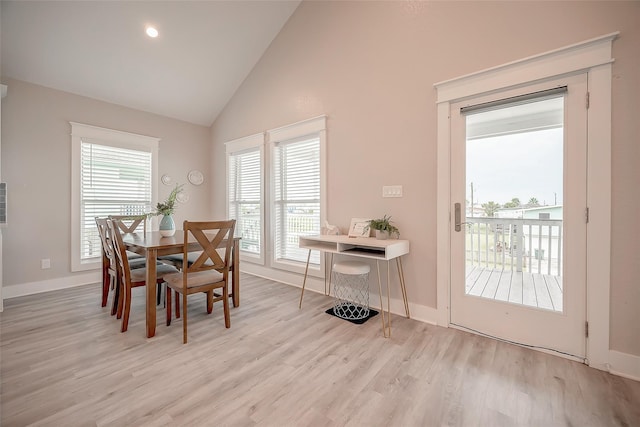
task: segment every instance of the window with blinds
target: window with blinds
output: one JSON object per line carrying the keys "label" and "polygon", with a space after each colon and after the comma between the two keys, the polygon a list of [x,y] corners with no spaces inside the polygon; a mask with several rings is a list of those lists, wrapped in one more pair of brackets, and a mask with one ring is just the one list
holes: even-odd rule
{"label": "window with blinds", "polygon": [[262,214],[261,210],[262,196],[262,166],[261,151],[258,146],[247,151],[228,154],[228,187],[227,191],[229,204],[229,217],[236,220],[235,236],[240,237],[240,250],[259,257],[262,253]]}
{"label": "window with blinds", "polygon": [[[320,234],[321,201],[321,164],[320,141],[319,136],[315,135],[303,138],[290,140],[274,144],[273,151],[273,188],[274,260],[278,262],[306,262],[308,250],[298,248],[298,237],[307,235]],[[319,264],[319,252],[313,250],[310,262],[314,264]]]}
{"label": "window with blinds", "polygon": [[81,241],[80,250],[81,261],[101,256],[101,244],[95,221],[95,216],[122,215],[142,215],[152,207],[152,153],[148,151],[143,151],[128,149],[96,143],[83,139],[81,145],[80,219],[81,223],[80,237]]}
{"label": "window with blinds", "polygon": [[101,259],[101,245],[95,222],[95,216],[122,215],[138,215],[150,211],[157,197],[157,181],[159,138],[131,133],[74,122],[70,122],[71,130],[71,268],[73,272],[100,269]]}
{"label": "window with blinds", "polygon": [[[240,255],[243,260],[269,268],[299,273],[304,273],[309,250],[299,250],[298,237],[320,234],[320,225],[325,213],[325,196],[326,116],[320,116],[233,140],[225,143],[227,162],[227,200],[228,217],[236,219],[236,236],[240,238]],[[309,274],[321,278],[325,272],[319,268],[323,256],[319,251],[311,251]]]}

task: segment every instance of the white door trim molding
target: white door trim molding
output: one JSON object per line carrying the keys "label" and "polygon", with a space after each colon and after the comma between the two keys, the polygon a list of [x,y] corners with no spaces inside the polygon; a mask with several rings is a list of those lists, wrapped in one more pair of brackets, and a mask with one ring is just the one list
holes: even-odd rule
{"label": "white door trim molding", "polygon": [[450,104],[469,98],[534,82],[557,78],[566,74],[588,73],[588,87],[591,102],[588,112],[588,154],[587,201],[590,208],[590,216],[587,231],[587,318],[589,322],[589,337],[587,341],[587,356],[589,365],[602,370],[609,370],[610,255],[611,227],[611,93],[612,43],[620,35],[616,32],[562,48],[435,84],[437,92],[437,297],[437,320],[439,325],[448,327],[450,319],[450,276],[451,268],[449,231],[451,218],[450,137]]}

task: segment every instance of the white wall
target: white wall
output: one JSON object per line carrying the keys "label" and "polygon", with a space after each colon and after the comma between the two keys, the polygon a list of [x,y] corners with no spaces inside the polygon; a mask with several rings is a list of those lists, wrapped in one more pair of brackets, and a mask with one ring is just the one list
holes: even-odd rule
{"label": "white wall", "polygon": [[[620,30],[620,38],[614,42],[613,97],[611,299],[611,348],[624,353],[640,356],[640,295],[637,239],[640,234],[640,199],[632,196],[640,178],[640,144],[636,144],[640,129],[637,113],[639,109],[640,65],[640,2],[437,2],[401,1],[393,2],[303,2],[216,121],[212,129],[213,200],[224,200],[224,142],[321,114],[328,115],[328,220],[346,229],[351,217],[375,217],[386,213],[392,215],[403,236],[411,241],[411,252],[404,262],[409,301],[421,307],[436,307],[435,261],[436,257],[436,102],[433,84]],[[404,187],[403,199],[382,199],[381,186],[398,184]],[[224,215],[224,205],[215,205],[215,213]]]}
{"label": "white wall", "polygon": [[[90,282],[92,278],[99,280],[98,270],[92,273],[71,273],[70,266],[71,150],[71,121],[160,138],[159,161],[159,177],[166,173],[179,183],[186,183],[185,190],[191,195],[188,204],[179,204],[174,218],[179,225],[186,218],[193,219],[210,219],[210,181],[209,176],[210,132],[208,128],[126,108],[16,80],[4,79],[3,83],[9,85],[9,93],[2,103],[2,178],[7,182],[10,199],[8,218],[10,222],[3,232],[4,297],[9,297],[20,294]],[[204,172],[206,177],[203,185],[197,187],[187,183],[187,173],[194,168]],[[172,188],[158,182],[160,199],[165,199]],[[43,257],[51,259],[51,269],[41,270],[40,261]]]}

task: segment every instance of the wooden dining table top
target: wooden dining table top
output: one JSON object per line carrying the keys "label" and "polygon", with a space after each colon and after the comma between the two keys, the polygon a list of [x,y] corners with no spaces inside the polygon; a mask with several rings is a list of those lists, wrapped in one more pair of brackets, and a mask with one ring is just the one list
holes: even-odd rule
{"label": "wooden dining table top", "polygon": [[[147,250],[152,249],[157,251],[157,255],[165,255],[183,253],[184,235],[183,230],[177,230],[173,236],[162,236],[160,231],[149,231],[145,233],[129,233],[123,234],[123,241],[129,251],[137,253],[144,254]],[[190,248],[195,250],[200,246],[193,236],[189,235],[188,241]],[[235,244],[241,239],[238,237],[234,237]],[[226,240],[222,240],[221,245],[226,244]]]}

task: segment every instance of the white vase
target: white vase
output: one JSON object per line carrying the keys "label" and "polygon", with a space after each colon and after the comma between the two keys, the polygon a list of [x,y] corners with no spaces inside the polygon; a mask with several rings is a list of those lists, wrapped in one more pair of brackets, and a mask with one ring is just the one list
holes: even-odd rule
{"label": "white vase", "polygon": [[159,225],[159,229],[160,233],[163,237],[169,237],[175,235],[175,223],[171,215],[164,215],[161,220]]}
{"label": "white vase", "polygon": [[385,240],[389,238],[389,232],[384,230],[375,230],[376,238],[380,240]]}

